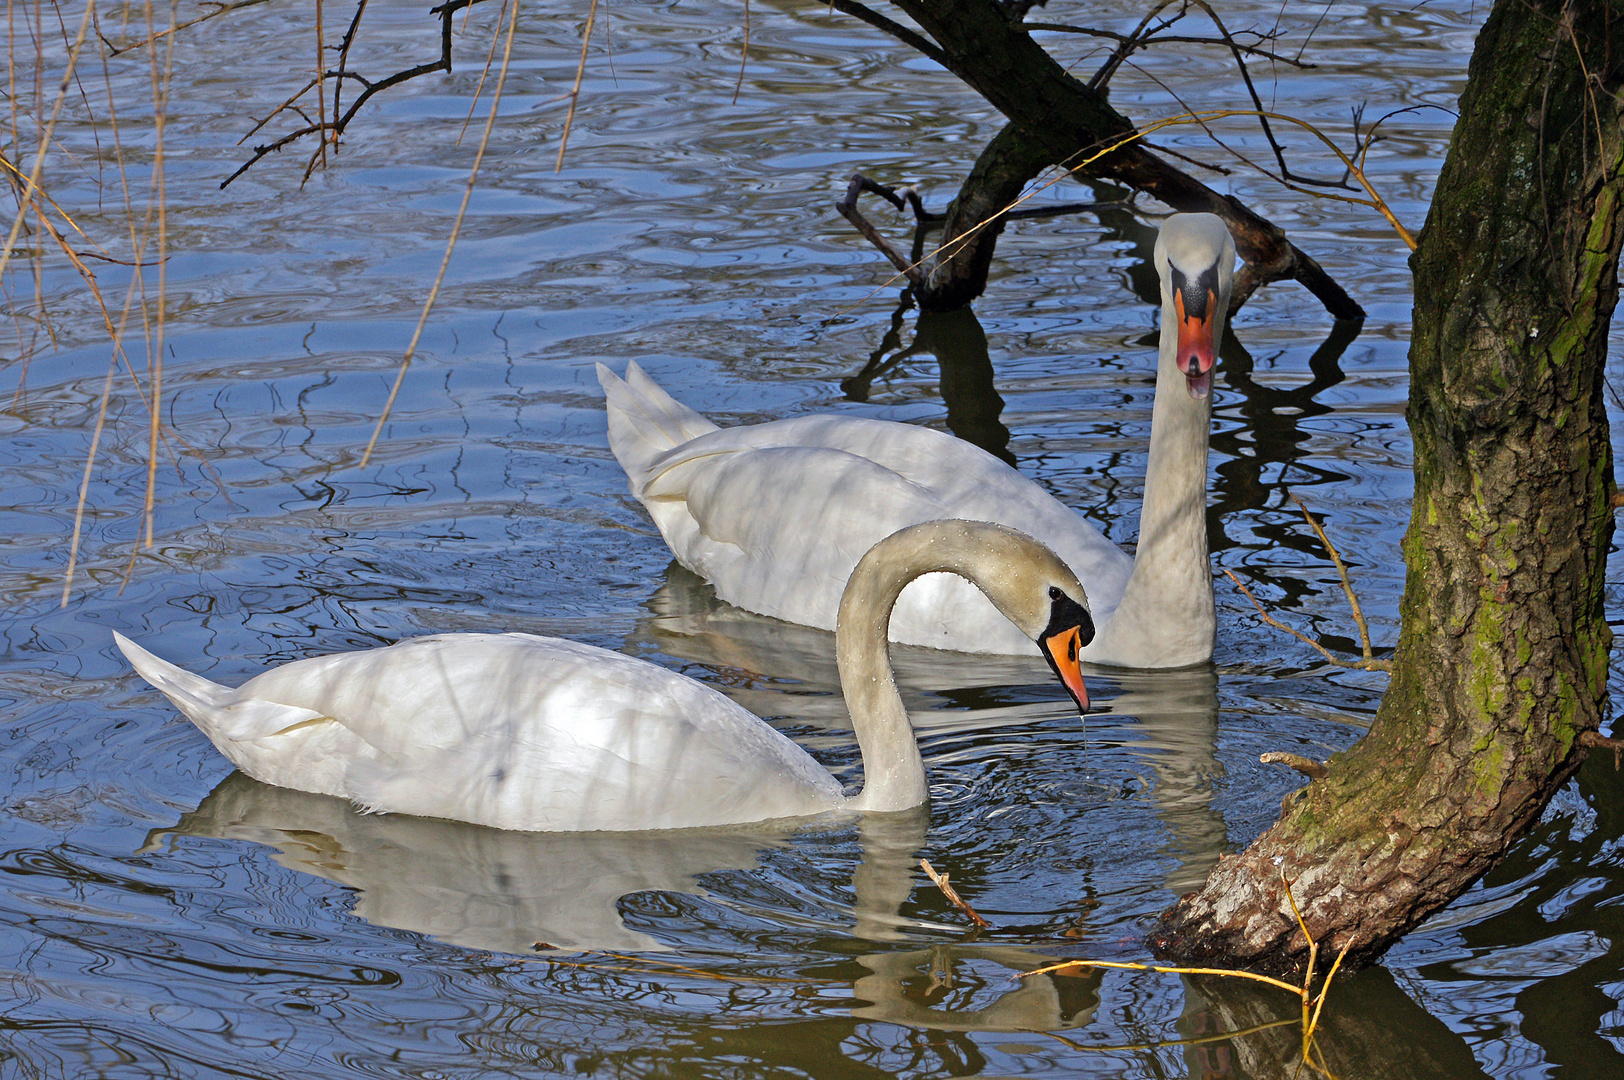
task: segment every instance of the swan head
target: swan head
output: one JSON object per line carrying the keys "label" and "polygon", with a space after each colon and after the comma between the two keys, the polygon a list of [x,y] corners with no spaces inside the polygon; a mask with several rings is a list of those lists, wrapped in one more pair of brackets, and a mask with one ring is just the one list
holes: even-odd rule
{"label": "swan head", "polygon": [[1190,397],[1201,401],[1210,397],[1213,369],[1229,303],[1236,251],[1232,235],[1218,216],[1204,213],[1175,214],[1164,222],[1155,245],[1154,260],[1161,282],[1163,313],[1163,352],[1172,342],[1174,364],[1185,377]]}
{"label": "swan head", "polygon": [[1080,667],[1079,653],[1096,636],[1085,590],[1069,567],[1045,544],[1015,529],[999,525],[966,522],[987,531],[976,539],[989,550],[990,573],[967,575],[1006,617],[1033,641],[1077,705],[1080,713],[1086,714],[1089,702]]}
{"label": "swan head", "polygon": [[[890,607],[907,583],[928,572],[950,572],[968,579],[1037,646],[1082,712],[1088,709],[1088,694],[1081,674],[1079,652],[1094,639],[1095,629],[1085,590],[1071,569],[1047,546],[1027,534],[1001,524],[963,520],[939,520],[906,527],[877,544],[860,561],[849,580],[841,605],[839,627],[865,622],[863,612],[882,613],[889,619]],[[884,634],[883,621],[875,628],[878,635]]]}

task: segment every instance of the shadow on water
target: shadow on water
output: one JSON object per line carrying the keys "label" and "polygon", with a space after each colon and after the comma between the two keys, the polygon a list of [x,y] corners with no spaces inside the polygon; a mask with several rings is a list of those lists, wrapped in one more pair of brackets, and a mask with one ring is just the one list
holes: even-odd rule
{"label": "shadow on water", "polygon": [[905,289],[882,341],[862,370],[842,380],[840,386],[849,401],[868,402],[873,381],[894,373],[905,360],[918,355],[932,355],[938,362],[940,392],[947,410],[946,425],[953,434],[1014,466],[1017,460],[1008,449],[1010,430],[999,420],[1005,403],[996,390],[986,334],[971,308],[948,312],[920,312],[915,323],[913,340],[905,348],[900,345],[903,317],[913,306],[912,290]]}

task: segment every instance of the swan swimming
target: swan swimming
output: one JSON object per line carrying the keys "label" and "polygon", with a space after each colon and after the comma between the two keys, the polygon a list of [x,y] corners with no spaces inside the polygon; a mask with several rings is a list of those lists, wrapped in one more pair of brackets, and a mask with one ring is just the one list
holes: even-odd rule
{"label": "swan swimming", "polygon": [[[1211,660],[1216,623],[1205,514],[1212,374],[1226,319],[1235,255],[1234,241],[1220,219],[1211,214],[1177,214],[1165,221],[1154,249],[1162,299],[1159,364],[1136,555],[1130,557],[1084,519],[1002,461],[949,434],[910,424],[824,414],[724,429],[669,396],[632,362],[623,381],[602,364],[596,368],[607,399],[610,447],[628,475],[631,492],[646,508],[680,564],[711,582],[719,598],[746,610],[828,630],[834,628],[842,586],[861,555],[875,542],[905,525],[944,517],[997,521],[1027,532],[1053,549],[1087,586],[1099,632],[1081,654],[1086,661],[1132,667],[1175,667]],[[940,573],[916,581],[902,593],[889,632],[898,642],[971,652],[1020,653],[1030,642],[967,583]]]}
{"label": "swan swimming", "polygon": [[261,782],[349,799],[366,810],[437,817],[526,831],[646,830],[731,824],[839,810],[899,811],[928,801],[925,766],[890,668],[886,626],[899,593],[922,573],[952,573],[972,580],[1042,653],[1082,711],[1089,704],[1077,657],[1095,633],[1084,590],[1072,573],[1047,547],[1011,528],[984,522],[947,520],[910,526],[877,543],[856,566],[841,598],[835,646],[841,680],[863,761],[863,787],[848,798],[837,780],[794,742],[711,687],[648,662],[577,642],[524,634],[449,634],[415,638],[377,649],[309,658],[273,668],[233,690],[184,671],[115,633],[117,645],[137,671],[195,723],[233,765]]}

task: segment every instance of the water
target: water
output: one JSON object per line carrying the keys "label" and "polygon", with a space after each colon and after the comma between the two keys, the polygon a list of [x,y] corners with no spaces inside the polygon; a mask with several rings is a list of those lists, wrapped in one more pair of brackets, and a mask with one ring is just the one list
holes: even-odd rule
{"label": "water", "polygon": [[[1087,735],[1039,659],[977,660],[899,649],[898,669],[932,775],[931,810],[901,819],[634,837],[510,835],[447,823],[361,816],[333,800],[262,787],[240,776],[112,651],[115,628],[214,678],[233,683],[273,663],[435,631],[522,628],[621,649],[706,680],[768,718],[846,778],[857,762],[825,636],[728,610],[670,560],[607,450],[593,361],[641,363],[680,398],[728,424],[828,410],[946,427],[998,451],[1124,543],[1134,536],[1153,386],[1148,217],[1120,207],[1012,225],[975,318],[900,311],[883,262],[832,210],[850,172],[920,182],[931,207],[942,206],[1000,119],[946,75],[817,3],[752,6],[748,65],[738,84],[742,11],[637,3],[602,8],[564,171],[552,171],[583,18],[581,5],[526,5],[502,115],[441,296],[373,462],[358,466],[450,232],[477,133],[456,144],[497,14],[483,5],[458,22],[457,69],[375,97],[330,168],[300,186],[305,151],[289,148],[217,191],[245,154],[237,139],[298,86],[313,50],[307,12],[252,6],[177,34],[165,146],[169,216],[164,416],[152,549],[141,547],[146,411],[126,375],[114,383],[70,603],[58,607],[77,493],[110,355],[95,304],[59,255],[41,263],[42,317],[26,261],[7,285],[25,319],[4,371],[0,696],[5,699],[1,1074],[22,1076],[733,1075],[1295,1076],[1299,1045],[1290,1022],[1291,998],[1230,983],[1126,972],[1013,976],[1068,956],[1145,959],[1140,940],[1157,912],[1270,822],[1296,775],[1256,763],[1271,748],[1323,756],[1356,740],[1377,707],[1384,677],[1338,670],[1264,625],[1221,577],[1217,668],[1173,675],[1095,674]],[[1295,285],[1272,286],[1245,309],[1222,356],[1210,474],[1214,562],[1247,580],[1277,615],[1345,652],[1357,645],[1333,569],[1287,495],[1305,498],[1348,558],[1378,647],[1395,641],[1410,479],[1404,408],[1410,295],[1402,245],[1372,212],[1293,194],[1243,171],[1219,179],[1321,260],[1372,314],[1351,340]],[[1617,1076],[1624,1057],[1620,777],[1593,760],[1493,875],[1333,994],[1317,1044],[1336,1076]],[[1370,173],[1412,229],[1421,224],[1483,4],[1226,9],[1230,28],[1283,26],[1288,54],[1310,34],[1314,70],[1258,68],[1264,99],[1344,134],[1348,107],[1440,106],[1393,119]],[[48,189],[118,259],[133,253],[104,118],[112,86],[141,214],[154,138],[146,51],[92,66],[60,122]],[[1237,91],[1222,55],[1190,48],[1121,73],[1113,100],[1142,120],[1175,111],[1158,79],[1193,105],[1231,104]],[[419,10],[369,10],[355,63],[379,75],[432,57],[436,35]],[[927,856],[993,926],[977,934],[916,867]],[[132,270],[99,262],[98,281],[116,315]],[[1127,28],[1139,8],[1096,4],[1098,24]],[[1158,141],[1212,155],[1200,133],[1180,128]],[[1061,183],[1039,200],[1121,196]],[[903,220],[865,202],[880,227],[905,243]],[[102,13],[109,39],[138,37],[115,13]],[[1238,120],[1225,140],[1267,154]],[[1055,47],[1070,59],[1098,48],[1077,37]],[[1328,169],[1291,135],[1302,168]]]}

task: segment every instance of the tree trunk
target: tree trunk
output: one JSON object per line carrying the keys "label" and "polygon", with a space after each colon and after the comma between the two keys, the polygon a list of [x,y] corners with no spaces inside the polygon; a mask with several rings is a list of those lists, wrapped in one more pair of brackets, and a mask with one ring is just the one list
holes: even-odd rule
{"label": "tree trunk", "polygon": [[1282,819],[1243,853],[1223,860],[1204,886],[1167,911],[1151,943],[1160,954],[1181,960],[1280,971],[1300,970],[1308,950],[1289,908],[1282,875],[1325,956],[1352,942],[1351,960],[1371,961],[1410,928],[1463,893],[1531,824],[1584,757],[1578,738],[1605,718],[1609,629],[1602,614],[1605,559],[1612,528],[1613,473],[1603,395],[1607,333],[1616,298],[1624,187],[1619,94],[1624,32],[1609,0],[1498,0],[1477,42],[1456,130],[1413,265],[1415,298],[1408,419],[1414,438],[1416,494],[1404,547],[1408,570],[1394,675],[1373,727],[1360,744],[1331,758],[1329,775],[1287,798]]}
{"label": "tree trunk", "polygon": [[964,308],[984,291],[998,236],[1007,222],[1002,212],[1018,199],[1027,184],[1058,161],[1047,145],[1017,124],[1009,123],[982,151],[959,193],[946,211],[942,242],[936,253],[927,257],[916,293],[922,310],[944,312]]}

